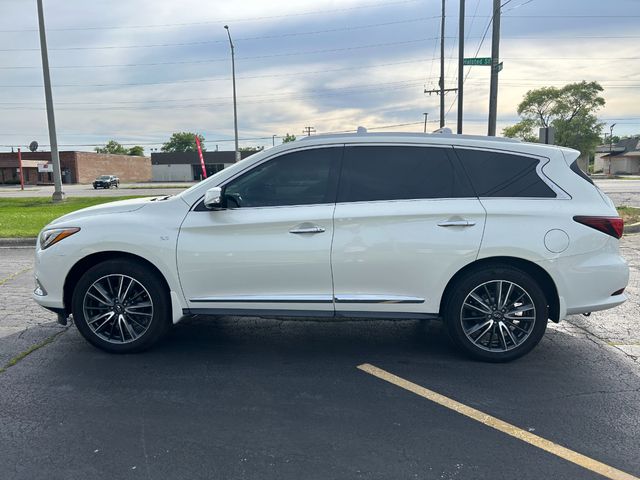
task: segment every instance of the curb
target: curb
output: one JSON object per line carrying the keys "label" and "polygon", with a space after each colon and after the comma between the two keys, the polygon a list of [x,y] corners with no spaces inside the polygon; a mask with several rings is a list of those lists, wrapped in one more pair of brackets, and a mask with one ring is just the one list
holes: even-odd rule
{"label": "curb", "polygon": [[37,238],[33,237],[27,238],[0,238],[0,247],[21,247],[28,246],[35,247]]}
{"label": "curb", "polygon": [[624,226],[624,230],[623,233],[626,234],[636,233],[640,232],[640,222]]}

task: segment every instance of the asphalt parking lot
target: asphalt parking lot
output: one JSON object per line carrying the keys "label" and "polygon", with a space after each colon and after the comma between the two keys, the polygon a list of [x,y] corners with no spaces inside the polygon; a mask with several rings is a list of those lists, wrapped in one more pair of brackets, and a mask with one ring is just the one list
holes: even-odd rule
{"label": "asphalt parking lot", "polygon": [[[373,478],[464,479],[558,479],[633,478],[640,476],[640,336],[638,332],[640,280],[640,235],[623,237],[623,253],[632,265],[632,279],[628,290],[632,299],[620,308],[551,325],[540,345],[528,356],[511,364],[493,365],[466,360],[452,348],[439,322],[400,321],[350,322],[307,322],[228,317],[222,319],[196,318],[177,325],[163,344],[141,355],[115,356],[99,352],[84,341],[73,327],[66,329],[53,323],[53,316],[30,301],[32,252],[29,248],[0,248],[0,367],[5,366],[0,376],[0,479],[174,478],[313,479]],[[363,364],[372,365],[447,398],[439,403],[363,371]],[[585,456],[564,460],[559,449],[543,450],[536,437]],[[477,419],[456,412],[454,401],[482,412]],[[511,435],[496,428],[486,414],[506,422]],[[605,467],[605,477],[592,470]]]}

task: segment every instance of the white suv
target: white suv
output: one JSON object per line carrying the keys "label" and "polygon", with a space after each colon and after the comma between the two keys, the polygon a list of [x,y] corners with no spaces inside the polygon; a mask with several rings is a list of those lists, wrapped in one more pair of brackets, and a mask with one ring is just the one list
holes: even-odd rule
{"label": "white suv", "polygon": [[43,229],[37,245],[35,301],[58,314],[63,324],[71,313],[76,326],[89,342],[109,352],[132,352],[148,348],[186,314],[347,318],[426,319],[442,318],[455,343],[474,358],[504,362],[526,354],[542,339],[548,319],[557,322],[567,315],[613,308],[624,302],[629,268],[617,251],[623,225],[612,203],[576,166],[577,150],[493,138],[437,134],[364,134],[315,136],[255,154],[176,196],[122,201],[81,210],[59,218]]}

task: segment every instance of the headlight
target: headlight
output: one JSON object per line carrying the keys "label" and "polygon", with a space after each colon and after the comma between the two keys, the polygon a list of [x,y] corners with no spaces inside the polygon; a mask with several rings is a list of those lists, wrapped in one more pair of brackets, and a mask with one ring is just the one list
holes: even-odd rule
{"label": "headlight", "polygon": [[81,228],[74,227],[70,228],[50,229],[41,232],[39,240],[40,245],[40,249],[43,250],[60,241],[80,231]]}

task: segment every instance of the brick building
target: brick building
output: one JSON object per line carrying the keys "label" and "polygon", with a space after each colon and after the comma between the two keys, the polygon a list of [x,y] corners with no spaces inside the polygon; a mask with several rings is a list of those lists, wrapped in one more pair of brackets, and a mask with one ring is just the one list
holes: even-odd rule
{"label": "brick building", "polygon": [[[202,174],[202,170],[198,152],[154,152],[151,154],[152,172],[152,177],[153,181],[161,181],[165,182],[170,181],[188,181],[201,180]],[[235,151],[208,151],[203,153],[207,177],[227,167],[235,162]],[[242,160],[256,152],[241,151]]]}
{"label": "brick building", "polygon": [[[150,157],[107,154],[101,154],[92,152],[64,151],[59,153],[63,183],[73,183],[90,184],[98,175],[116,175],[124,182],[149,182],[152,178]],[[23,175],[25,184],[42,184],[53,183],[53,178],[50,172],[51,156],[50,152],[22,152]],[[20,183],[18,154],[10,152],[0,152],[0,183]]]}

